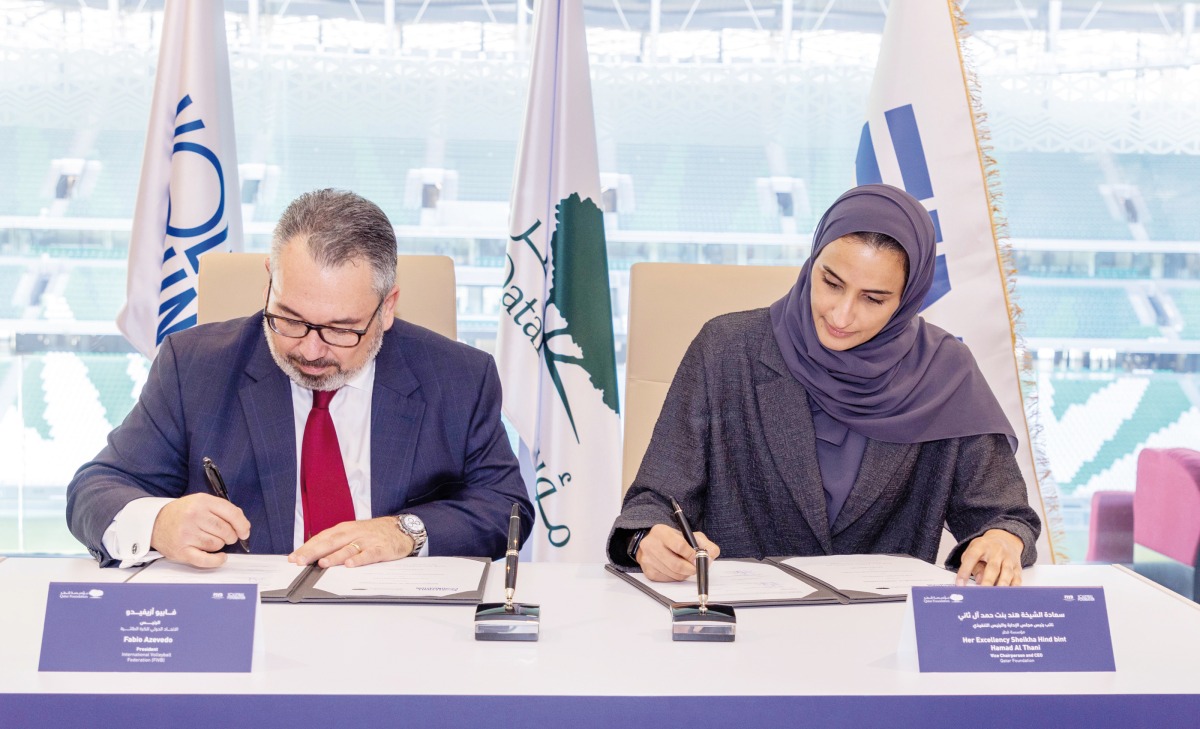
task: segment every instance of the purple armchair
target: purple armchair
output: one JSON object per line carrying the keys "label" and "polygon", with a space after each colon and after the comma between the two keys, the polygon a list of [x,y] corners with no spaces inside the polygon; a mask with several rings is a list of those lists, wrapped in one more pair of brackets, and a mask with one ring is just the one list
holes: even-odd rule
{"label": "purple armchair", "polygon": [[1133,562],[1133,544],[1141,545],[1177,562],[1140,562],[1133,565],[1138,572],[1200,602],[1200,497],[1200,452],[1184,448],[1160,449],[1145,448],[1139,454],[1135,492],[1103,491],[1093,495],[1087,561]]}
{"label": "purple armchair", "polygon": [[1200,570],[1196,569],[1200,556],[1200,452],[1186,448],[1156,449],[1143,449],[1139,457],[1136,489],[1134,495],[1134,542],[1193,568],[1192,599],[1200,599]]}
{"label": "purple armchair", "polygon": [[1130,491],[1111,491],[1097,491],[1092,498],[1088,548],[1086,558],[1087,562],[1099,562],[1128,564],[1133,562],[1134,528],[1134,493]]}

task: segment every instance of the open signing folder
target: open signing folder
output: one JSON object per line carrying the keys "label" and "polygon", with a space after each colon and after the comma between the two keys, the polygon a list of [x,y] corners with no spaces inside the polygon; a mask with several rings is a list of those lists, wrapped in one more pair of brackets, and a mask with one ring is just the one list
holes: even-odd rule
{"label": "open signing folder", "polygon": [[161,559],[146,565],[129,578],[126,582],[213,583],[235,583],[244,582],[257,584],[262,602],[321,603],[413,603],[476,604],[481,602],[490,561],[481,557],[425,557],[404,559],[351,568],[340,566],[321,568],[316,565],[301,566],[290,563],[285,555],[259,555],[229,554],[225,564],[215,569],[201,569]]}
{"label": "open signing folder", "polygon": [[[863,555],[834,555],[807,557],[774,557],[763,560],[745,559],[717,559],[709,567],[709,601],[738,607],[885,602],[905,600],[912,587],[918,585],[948,585],[954,583],[955,573],[909,556],[867,554]],[[695,578],[679,582],[653,582],[640,573],[621,572],[610,565],[606,569],[666,606],[697,602]]]}

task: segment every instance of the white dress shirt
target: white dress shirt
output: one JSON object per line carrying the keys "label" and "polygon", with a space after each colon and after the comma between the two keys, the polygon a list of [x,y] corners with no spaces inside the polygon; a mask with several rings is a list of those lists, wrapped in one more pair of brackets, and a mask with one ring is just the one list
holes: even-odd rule
{"label": "white dress shirt", "polygon": [[[356,519],[363,520],[372,518],[371,503],[371,431],[370,424],[375,362],[373,358],[337,392],[330,402],[329,409],[337,434]],[[160,557],[158,553],[149,549],[154,524],[160,510],[174,499],[147,496],[132,501],[118,513],[102,537],[104,547],[113,558],[120,560],[120,567],[136,566]],[[293,547],[298,549],[304,542],[303,500],[300,491],[300,464],[304,430],[313,401],[312,391],[290,382],[296,439],[296,485]],[[428,540],[417,556],[428,555]]]}
{"label": "white dress shirt", "polygon": [[[373,358],[355,376],[339,389],[330,402],[329,409],[337,433],[339,447],[344,465],[356,520],[371,519],[370,457],[371,453],[370,422],[375,363]],[[294,381],[290,383],[296,438],[297,469],[294,527],[294,548],[299,548],[304,542],[304,518],[300,482],[300,465],[304,431],[313,402],[313,392],[298,385]]]}

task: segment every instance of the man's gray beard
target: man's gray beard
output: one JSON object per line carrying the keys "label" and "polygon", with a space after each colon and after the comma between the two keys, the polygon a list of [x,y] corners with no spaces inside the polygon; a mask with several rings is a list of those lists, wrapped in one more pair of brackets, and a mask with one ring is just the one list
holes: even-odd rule
{"label": "man's gray beard", "polygon": [[370,335],[369,352],[367,357],[360,366],[351,370],[343,370],[340,364],[334,360],[302,361],[310,366],[332,366],[336,368],[334,372],[319,376],[310,376],[301,371],[288,356],[283,355],[277,350],[273,332],[264,317],[263,322],[264,333],[272,356],[276,364],[291,380],[304,389],[319,391],[331,391],[339,389],[355,376],[376,357],[381,348],[384,331],[382,325],[375,327],[374,333]]}

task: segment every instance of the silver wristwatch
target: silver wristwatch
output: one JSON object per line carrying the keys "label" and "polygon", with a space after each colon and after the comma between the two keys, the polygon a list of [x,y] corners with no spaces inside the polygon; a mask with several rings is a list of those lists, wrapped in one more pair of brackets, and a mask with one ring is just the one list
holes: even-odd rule
{"label": "silver wristwatch", "polygon": [[404,533],[411,537],[414,543],[414,546],[409,556],[417,555],[424,546],[427,540],[427,535],[424,523],[419,517],[414,514],[401,514],[396,517],[397,527]]}

